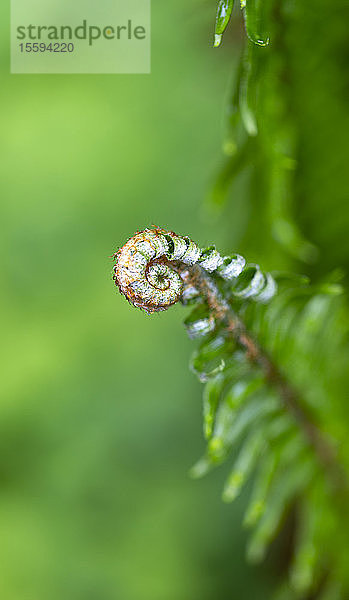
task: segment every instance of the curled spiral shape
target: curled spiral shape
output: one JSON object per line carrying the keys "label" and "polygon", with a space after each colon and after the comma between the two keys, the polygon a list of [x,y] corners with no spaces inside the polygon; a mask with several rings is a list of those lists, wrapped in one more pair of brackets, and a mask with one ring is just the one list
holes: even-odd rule
{"label": "curled spiral shape", "polygon": [[270,274],[264,275],[257,265],[246,265],[244,258],[238,254],[222,257],[213,245],[203,250],[188,237],[179,236],[174,232],[156,228],[136,232],[114,256],[115,262],[113,278],[120,291],[130,303],[150,314],[165,310],[180,300],[185,304],[198,296],[198,292],[193,285],[188,284],[187,267],[197,264],[207,272],[219,275],[223,279],[232,283],[231,293],[240,299],[253,298],[265,303],[276,293],[276,284]]}

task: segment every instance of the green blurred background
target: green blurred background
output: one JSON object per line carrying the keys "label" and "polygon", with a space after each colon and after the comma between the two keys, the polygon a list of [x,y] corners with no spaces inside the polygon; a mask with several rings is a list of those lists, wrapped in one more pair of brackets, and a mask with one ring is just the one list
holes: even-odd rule
{"label": "green blurred background", "polygon": [[186,2],[166,3],[154,0],[152,20],[152,74],[148,76],[18,76],[8,75],[8,7],[2,6],[1,186],[2,324],[0,431],[0,597],[5,600],[175,600],[223,598],[263,598],[269,576],[244,565],[244,534],[240,527],[241,503],[232,508],[220,502],[223,472],[199,482],[189,479],[188,470],[204,449],[201,427],[201,388],[187,367],[192,346],[181,326],[184,311],[180,307],[151,318],[133,309],[117,294],[111,278],[112,262],[109,257],[134,231],[154,223],[190,235],[202,244],[214,241],[222,247],[224,235],[202,216],[201,206],[220,153],[222,120],[233,51],[218,56],[210,46],[215,6],[192,4]]}
{"label": "green blurred background", "polygon": [[[180,324],[185,314],[181,306],[151,318],[132,308],[117,294],[112,282],[112,253],[136,230],[154,224],[191,236],[203,246],[213,242],[223,251],[239,250],[268,268],[294,267],[294,262],[262,228],[264,199],[259,194],[260,180],[254,181],[256,206],[247,201],[247,173],[238,178],[233,191],[235,200],[220,221],[202,206],[220,160],[229,83],[239,56],[242,35],[241,18],[237,17],[221,51],[211,49],[215,3],[197,0],[168,3],[152,0],[152,74],[148,76],[15,76],[9,74],[9,5],[1,6],[1,68],[3,81],[1,99],[1,275],[2,283],[0,443],[0,599],[8,600],[155,600],[268,599],[276,580],[275,559],[258,568],[245,565],[245,533],[240,525],[245,495],[231,507],[223,504],[220,497],[225,468],[200,481],[191,481],[187,472],[205,448],[201,428],[201,387],[187,367],[192,346]],[[303,163],[296,187],[298,216],[304,231],[320,248],[321,261],[302,270],[317,277],[321,266],[347,265],[347,230],[349,210],[343,211],[344,126],[339,125],[342,106],[339,92],[334,106],[330,97],[339,80],[335,69],[320,70],[323,64],[342,51],[323,40],[313,59],[311,36],[297,12],[288,35],[299,35],[299,46],[285,40],[295,50],[289,61],[296,76],[292,104],[302,127],[298,143]],[[338,12],[330,40],[343,40],[343,20]],[[320,31],[313,1],[306,16],[316,32]],[[335,211],[326,203],[330,194]],[[310,49],[306,63],[303,48]]]}

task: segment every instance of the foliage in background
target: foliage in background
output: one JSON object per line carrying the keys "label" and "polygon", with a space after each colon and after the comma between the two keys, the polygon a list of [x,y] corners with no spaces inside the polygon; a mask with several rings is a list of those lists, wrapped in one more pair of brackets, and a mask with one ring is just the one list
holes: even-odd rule
{"label": "foliage in background", "polygon": [[[304,3],[297,0],[267,0],[257,3],[251,0],[250,10],[259,9],[254,21],[260,26],[255,31],[264,30],[271,43],[264,48],[250,41],[253,35],[243,45],[240,63],[234,75],[234,84],[230,98],[224,146],[226,158],[215,184],[211,198],[211,204],[222,211],[229,198],[234,198],[234,182],[242,172],[248,172],[248,183],[245,191],[253,210],[250,226],[250,237],[255,236],[257,226],[262,226],[281,246],[285,251],[299,261],[313,266],[311,271],[320,274],[334,266],[348,266],[348,247],[345,236],[349,223],[345,202],[347,195],[345,166],[347,154],[348,111],[346,105],[346,92],[348,83],[344,66],[348,48],[345,24],[349,9],[339,0],[329,5],[323,0]],[[301,232],[306,228],[310,240]]]}

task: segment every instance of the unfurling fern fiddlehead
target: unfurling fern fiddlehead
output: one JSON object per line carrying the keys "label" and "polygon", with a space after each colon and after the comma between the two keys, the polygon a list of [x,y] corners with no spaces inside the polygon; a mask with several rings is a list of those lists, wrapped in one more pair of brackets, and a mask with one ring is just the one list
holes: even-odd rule
{"label": "unfurling fern fiddlehead", "polygon": [[[280,293],[276,294],[277,285],[272,275],[262,273],[258,265],[247,265],[240,255],[222,257],[213,246],[203,250],[189,238],[158,228],[137,232],[115,255],[114,280],[120,291],[130,303],[149,314],[166,310],[178,301],[195,307],[185,321],[189,337],[201,337],[200,344],[192,359],[191,368],[206,385],[204,392],[204,431],[207,442],[207,452],[193,469],[193,476],[200,476],[225,460],[233,447],[240,442],[241,450],[224,489],[223,499],[230,502],[238,495],[250,473],[256,470],[255,485],[244,523],[256,527],[248,549],[250,558],[257,560],[262,558],[269,543],[276,533],[286,510],[300,493],[306,497],[305,510],[312,511],[315,502],[318,521],[329,513],[328,485],[333,491],[342,485],[341,474],[331,445],[313,422],[306,399],[300,397],[277,364],[288,344],[282,347],[282,341],[289,328],[303,327],[311,302],[323,311],[320,321],[320,331],[327,319],[331,300],[322,292],[313,296],[309,285],[288,286],[284,292],[280,276]],[[311,558],[301,550],[296,552],[291,577],[296,592],[302,594],[313,588],[322,579],[327,557]],[[317,540],[318,530],[315,524],[313,529],[299,535],[305,549],[323,541]],[[262,339],[268,326],[275,329],[274,346],[268,347],[268,338]],[[320,472],[328,475],[325,488]],[[266,343],[268,352],[262,347],[257,335]],[[319,332],[311,326],[319,344]],[[300,349],[291,345],[298,357]],[[296,364],[296,357],[291,357],[290,364]]]}
{"label": "unfurling fern fiddlehead", "polygon": [[264,302],[268,300],[275,294],[276,285],[270,274],[263,275],[258,265],[250,265],[246,267],[246,260],[241,256],[236,254],[222,258],[214,246],[202,249],[188,237],[180,236],[171,231],[166,231],[159,228],[145,230],[137,233],[114,255],[116,262],[114,269],[114,280],[129,302],[149,313],[157,312],[165,310],[180,300],[185,301],[199,295],[195,287],[189,284],[187,267],[197,265],[209,273],[215,273],[224,280],[234,282],[232,292],[236,297],[247,298],[252,297],[258,301]]}

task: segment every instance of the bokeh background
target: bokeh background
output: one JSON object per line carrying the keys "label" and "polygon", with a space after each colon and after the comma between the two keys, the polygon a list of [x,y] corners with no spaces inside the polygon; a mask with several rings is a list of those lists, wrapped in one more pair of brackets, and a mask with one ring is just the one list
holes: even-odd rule
{"label": "bokeh background", "polygon": [[[129,306],[113,288],[111,254],[135,231],[154,223],[190,236],[202,245],[214,242],[222,251],[245,250],[253,260],[262,235],[250,205],[237,192],[245,186],[243,178],[236,186],[237,202],[221,221],[203,203],[220,160],[223,125],[229,83],[239,56],[242,33],[241,24],[234,25],[222,50],[214,51],[211,47],[215,2],[152,1],[152,74],[148,76],[15,76],[9,74],[9,6],[1,6],[1,189],[1,341],[0,466],[0,598],[7,600],[156,600],[267,599],[277,576],[272,560],[258,568],[245,565],[246,534],[240,525],[245,495],[233,507],[223,504],[220,497],[225,468],[197,482],[188,478],[188,470],[203,451],[200,385],[187,368],[193,346],[181,326],[185,311],[180,307],[150,318]],[[277,244],[263,248],[266,269],[286,263]],[[303,224],[314,236],[310,201]],[[316,237],[319,244],[327,231],[323,228]],[[306,159],[319,149],[304,149]]]}

